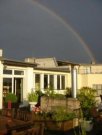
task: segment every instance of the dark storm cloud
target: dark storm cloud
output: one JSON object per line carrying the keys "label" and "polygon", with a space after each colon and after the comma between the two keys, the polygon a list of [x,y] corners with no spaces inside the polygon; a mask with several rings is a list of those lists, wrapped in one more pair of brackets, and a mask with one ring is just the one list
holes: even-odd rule
{"label": "dark storm cloud", "polygon": [[102,51],[102,0],[36,0],[38,1],[52,10],[58,14],[65,20],[73,27],[75,31],[77,31],[80,36],[81,36],[88,46],[97,60],[97,61],[102,62],[101,49]]}
{"label": "dark storm cloud", "polygon": [[[78,2],[71,2],[71,0],[67,1],[68,0],[62,0],[66,3],[65,4],[60,3],[63,1],[59,0],[38,0],[39,3],[45,5],[43,6],[47,6],[50,9],[47,13],[47,9],[36,4],[31,0],[1,0],[0,3],[0,48],[4,48],[4,56],[8,57],[9,58],[21,59],[27,57],[58,57],[56,58],[61,59],[68,60],[78,62],[89,62],[93,59],[91,59],[89,54],[80,39],[75,35],[73,31],[70,30],[70,26],[66,24],[62,23],[67,20],[69,24],[79,32],[85,40],[85,42],[89,43],[90,42],[88,41],[93,42],[92,38],[87,38],[90,37],[86,35],[87,30],[85,29],[83,25],[83,20],[81,23],[80,20],[80,15],[79,18],[79,22],[77,17],[79,13],[77,13],[76,11],[75,4]],[[70,3],[71,4],[73,4],[73,13],[70,8],[70,14],[66,6],[70,7]],[[57,16],[52,13],[56,13],[64,19],[66,19],[61,21]],[[92,51],[94,52],[95,44],[90,44],[90,47],[92,47]],[[84,21],[85,26],[89,28],[89,26]],[[76,4],[81,8],[82,12],[83,11],[81,5]],[[51,13],[49,13],[52,9],[55,12]],[[95,31],[91,28],[90,33]],[[76,13],[76,19],[75,17],[74,13],[75,11]],[[95,26],[95,30],[97,31],[97,29]],[[82,24],[82,29],[80,28],[81,26]],[[94,53],[96,57],[97,52],[96,54]]]}

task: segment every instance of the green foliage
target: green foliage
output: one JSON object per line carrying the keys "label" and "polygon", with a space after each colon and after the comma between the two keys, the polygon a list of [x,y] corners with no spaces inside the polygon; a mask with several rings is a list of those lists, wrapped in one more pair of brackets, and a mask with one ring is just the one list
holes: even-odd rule
{"label": "green foliage", "polygon": [[91,116],[91,111],[90,111],[93,106],[95,106],[96,102],[95,98],[96,90],[93,89],[88,87],[82,87],[79,91],[78,95],[77,96],[77,97],[80,102],[81,108],[83,113],[83,117],[86,117],[88,120]]}
{"label": "green foliage", "polygon": [[38,101],[38,97],[37,92],[36,94],[33,90],[31,93],[28,93],[28,101],[31,102],[37,102]]}
{"label": "green foliage", "polygon": [[70,87],[66,87],[65,94],[66,97],[71,97],[71,88]]}
{"label": "green foliage", "polygon": [[67,110],[62,107],[56,107],[56,109],[52,111],[46,113],[46,117],[50,119],[55,121],[59,121],[72,120],[74,117],[75,119],[75,115],[76,116],[74,112],[70,112],[66,111]]}
{"label": "green foliage", "polygon": [[55,99],[59,99],[60,100],[65,98],[65,95],[57,93],[53,95],[54,100]]}
{"label": "green foliage", "polygon": [[50,97],[48,98],[60,99],[64,99],[65,97],[65,95],[57,93],[56,93],[52,87],[49,87],[49,88],[45,90],[45,96]]}
{"label": "green foliage", "polygon": [[45,94],[44,95],[49,98],[60,99],[64,99],[65,97],[65,95],[64,94],[56,93],[53,87],[49,86],[46,90],[45,88]]}
{"label": "green foliage", "polygon": [[48,98],[59,99],[59,100],[67,98],[65,96],[65,95],[57,93],[53,94],[48,95],[50,96],[46,95],[44,95]]}
{"label": "green foliage", "polygon": [[18,99],[16,95],[13,93],[8,93],[5,98],[5,102],[11,101],[12,103],[16,103]]}
{"label": "green foliage", "polygon": [[43,96],[45,94],[40,90],[36,90],[36,94],[39,96]]}
{"label": "green foliage", "polygon": [[75,114],[70,112],[71,113],[61,111],[59,112],[55,112],[53,115],[52,119],[58,121],[71,120],[74,118],[75,118]]}
{"label": "green foliage", "polygon": [[54,89],[51,87],[50,87],[46,89],[45,92],[45,96],[54,97],[55,93]]}

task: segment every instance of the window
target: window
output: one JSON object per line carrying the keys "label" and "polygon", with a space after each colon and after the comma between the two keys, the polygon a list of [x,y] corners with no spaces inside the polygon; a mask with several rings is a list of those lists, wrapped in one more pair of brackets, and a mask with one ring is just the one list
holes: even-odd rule
{"label": "window", "polygon": [[61,76],[61,84],[63,91],[65,88],[65,76]]}
{"label": "window", "polygon": [[54,89],[54,76],[52,75],[48,76],[50,77],[50,84],[49,82],[50,88]]}
{"label": "window", "polygon": [[65,76],[63,75],[57,75],[57,90],[64,90],[65,88]]}
{"label": "window", "polygon": [[57,90],[60,90],[60,75],[57,75]]}
{"label": "window", "polygon": [[102,94],[102,84],[93,84],[93,89],[96,89],[97,93],[96,95],[99,96]]}
{"label": "window", "polygon": [[35,74],[35,89],[39,89],[40,87],[40,74]]}
{"label": "window", "polygon": [[3,96],[5,97],[7,93],[12,92],[12,79],[10,78],[3,78]]}
{"label": "window", "polygon": [[16,70],[14,72],[15,75],[24,75],[24,71],[20,71]]}
{"label": "window", "polygon": [[12,74],[12,70],[5,70],[4,68],[3,73],[4,74]]}
{"label": "window", "polygon": [[48,87],[48,75],[44,75],[44,89],[47,89]]}

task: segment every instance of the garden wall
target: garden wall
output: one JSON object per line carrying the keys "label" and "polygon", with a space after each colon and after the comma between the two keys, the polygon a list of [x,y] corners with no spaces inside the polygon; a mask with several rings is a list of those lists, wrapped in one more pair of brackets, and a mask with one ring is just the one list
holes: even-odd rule
{"label": "garden wall", "polygon": [[77,99],[73,98],[69,98],[65,99],[67,98],[63,99],[59,99],[44,97],[42,97],[41,100],[41,109],[44,110],[48,111],[53,109],[59,106],[65,107],[67,110],[78,110],[80,107],[80,103]]}

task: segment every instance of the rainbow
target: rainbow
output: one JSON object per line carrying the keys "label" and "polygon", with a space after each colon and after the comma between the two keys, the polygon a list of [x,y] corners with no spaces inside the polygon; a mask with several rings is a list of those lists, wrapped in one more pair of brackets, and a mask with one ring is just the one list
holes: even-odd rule
{"label": "rainbow", "polygon": [[33,3],[34,4],[38,7],[52,16],[62,23],[66,28],[67,29],[72,33],[73,33],[73,34],[80,42],[83,47],[83,48],[89,57],[92,62],[95,62],[96,60],[94,56],[89,47],[78,33],[67,23],[69,22],[67,22],[61,17],[56,13],[47,7],[39,3],[38,1],[34,0],[32,1]]}

